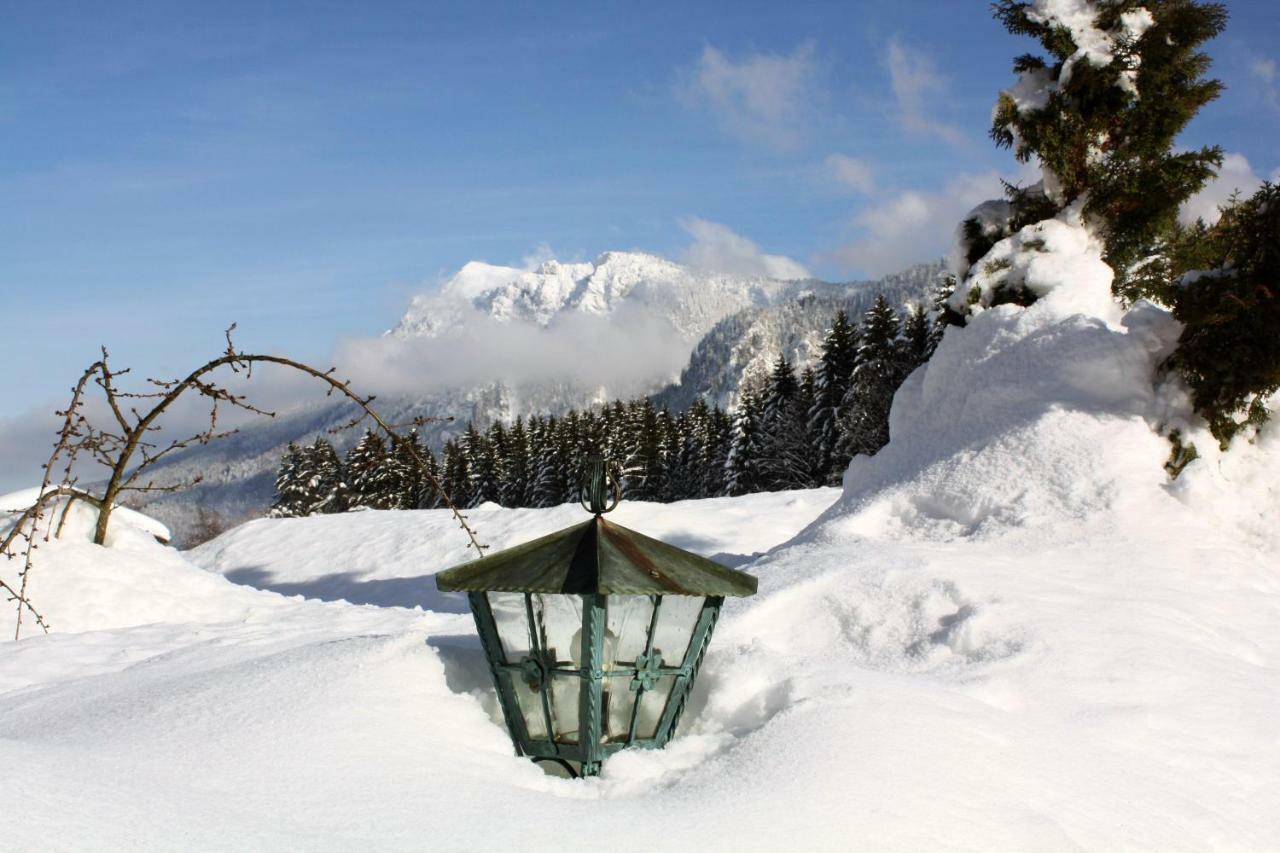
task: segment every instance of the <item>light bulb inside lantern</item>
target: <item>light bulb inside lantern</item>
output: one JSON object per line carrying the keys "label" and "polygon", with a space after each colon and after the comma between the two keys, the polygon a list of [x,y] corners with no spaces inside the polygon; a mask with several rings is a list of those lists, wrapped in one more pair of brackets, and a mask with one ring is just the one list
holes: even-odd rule
{"label": "light bulb inside lantern", "polygon": [[[613,632],[606,628],[604,632],[604,637],[602,653],[602,671],[608,672],[615,667],[617,638]],[[578,629],[574,634],[571,640],[571,647],[570,652],[572,664],[575,669],[579,669],[583,666],[582,651],[582,630]],[[603,688],[608,691],[610,679],[605,679]]]}

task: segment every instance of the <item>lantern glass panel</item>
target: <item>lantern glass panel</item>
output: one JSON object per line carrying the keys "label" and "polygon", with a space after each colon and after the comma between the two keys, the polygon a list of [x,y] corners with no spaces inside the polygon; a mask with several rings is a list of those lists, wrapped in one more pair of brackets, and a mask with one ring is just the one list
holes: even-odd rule
{"label": "lantern glass panel", "polygon": [[[607,600],[606,631],[614,638],[613,649],[605,648],[604,672],[612,671],[615,664],[634,666],[637,657],[645,651],[648,631],[654,607],[654,599],[650,596],[610,596]],[[622,679],[624,688],[626,679]]]}
{"label": "lantern glass panel", "polygon": [[630,689],[631,677],[620,676],[604,680],[602,693],[603,711],[602,717],[603,727],[601,735],[601,743],[628,741],[630,723],[636,696],[636,692]]}
{"label": "lantern glass panel", "polygon": [[527,616],[524,593],[504,592],[492,592],[487,593],[490,606],[501,643],[506,662],[517,663],[531,652],[529,623]]}
{"label": "lantern glass panel", "polygon": [[530,738],[535,739],[547,739],[547,732],[545,716],[541,702],[541,694],[530,686],[519,673],[513,673],[511,677],[520,711]]}
{"label": "lantern glass panel", "polygon": [[583,621],[583,598],[577,595],[545,594],[533,594],[531,603],[538,629],[538,642],[546,653],[548,662],[554,661],[555,666],[565,668],[577,668],[573,661],[581,652],[574,644],[580,644],[581,629]]}
{"label": "lantern glass panel", "polygon": [[556,740],[561,743],[579,743],[579,704],[583,681],[578,675],[561,672],[555,672],[552,676],[550,684],[552,713]]}
{"label": "lantern glass panel", "polygon": [[663,596],[654,637],[654,649],[661,654],[665,666],[680,666],[683,662],[695,627],[702,610],[705,599],[697,596]]}
{"label": "lantern glass panel", "polygon": [[650,739],[656,737],[659,725],[675,682],[675,676],[668,675],[658,679],[653,689],[645,691],[639,698],[638,706],[636,736],[639,739]]}

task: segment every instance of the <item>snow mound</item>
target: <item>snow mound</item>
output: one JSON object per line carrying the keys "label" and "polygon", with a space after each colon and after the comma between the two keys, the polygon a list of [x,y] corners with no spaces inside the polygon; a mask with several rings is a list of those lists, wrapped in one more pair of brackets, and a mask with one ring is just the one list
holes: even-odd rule
{"label": "snow mound", "polygon": [[[98,511],[79,500],[70,507],[60,536],[42,541],[49,524],[56,528],[65,504],[55,503],[41,523],[36,560],[29,577],[28,596],[55,632],[93,631],[164,622],[213,622],[245,619],[251,614],[281,606],[286,600],[274,595],[240,587],[196,567],[182,558],[179,552],[156,541],[156,530],[163,527],[140,514],[119,508],[113,512],[105,547],[91,542]],[[6,580],[13,581],[18,561],[5,561]]]}
{"label": "snow mound", "polygon": [[1024,289],[1040,299],[1050,301],[1050,307],[1039,312],[1060,316],[1080,313],[1114,321],[1120,317],[1120,310],[1111,293],[1113,270],[1102,260],[1103,244],[1083,222],[1081,199],[1062,211],[1057,217],[1029,225],[995,244],[984,257],[974,264],[976,271],[951,297],[951,307],[959,313],[967,309],[976,313],[995,303],[1000,292],[1014,292]]}
{"label": "snow mound", "polygon": [[[1115,525],[1187,524],[1189,518],[1212,518],[1260,545],[1280,545],[1273,520],[1280,507],[1280,443],[1267,431],[1253,443],[1240,440],[1224,455],[1191,408],[1184,385],[1161,368],[1176,346],[1181,327],[1167,310],[1143,301],[1124,312],[1109,292],[1113,272],[1102,260],[1102,244],[1082,221],[1078,203],[1053,219],[1028,226],[992,247],[952,299],[953,308],[971,313],[966,327],[949,329],[931,361],[911,375],[896,394],[890,416],[890,443],[873,457],[855,457],[845,474],[843,495],[800,540],[847,541],[852,537],[947,539],[1076,531],[1078,523],[1101,521]],[[1163,467],[1171,452],[1169,434],[1175,430],[1201,454],[1171,483]],[[1029,307],[998,303],[1000,291],[1024,288],[1039,298]]]}
{"label": "snow mound", "polygon": [[1142,304],[1115,323],[1069,309],[1087,300],[1062,287],[1027,309],[1006,304],[977,313],[964,329],[949,329],[932,360],[908,378],[895,397],[890,422],[891,443],[873,457],[855,457],[844,477],[844,495],[824,517],[826,530],[865,535],[942,538],[1003,533],[1012,529],[1046,527],[1068,519],[1081,520],[1128,504],[1167,501],[1162,466],[1169,453],[1169,443],[1153,428],[1169,416],[1167,400],[1152,387],[1156,369],[1176,341],[1177,325],[1165,312]]}
{"label": "snow mound", "polygon": [[[113,511],[112,518],[125,523],[131,527],[146,531],[159,540],[166,542],[171,541],[171,533],[168,527],[156,519],[127,507],[117,505]],[[41,493],[40,487],[32,487],[0,496],[0,513],[21,513],[34,504]]]}
{"label": "snow mound", "polygon": [[[344,600],[352,603],[421,608],[442,612],[468,612],[465,595],[437,591],[433,574],[476,556],[449,510],[359,512],[291,519],[257,519],[233,529],[183,555],[190,561],[237,583],[324,600]],[[626,500],[608,518],[616,522],[728,564],[741,565],[791,537],[838,497],[839,489],[830,488],[658,504]],[[587,516],[577,503],[542,509],[504,509],[493,503],[467,510],[467,517],[491,551],[502,550],[580,522]]]}

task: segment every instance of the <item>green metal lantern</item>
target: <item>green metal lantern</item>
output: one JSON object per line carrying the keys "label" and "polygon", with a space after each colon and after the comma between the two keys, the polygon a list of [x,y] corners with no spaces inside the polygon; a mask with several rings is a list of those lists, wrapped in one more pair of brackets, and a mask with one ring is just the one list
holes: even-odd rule
{"label": "green metal lantern", "polygon": [[466,591],[516,753],[563,766],[571,775],[597,775],[605,757],[625,748],[661,748],[671,739],[685,706],[725,596],[750,596],[757,590],[757,578],[604,520],[603,515],[618,505],[618,487],[602,460],[591,459],[588,468],[589,521],[440,573],[436,584],[441,591]]}

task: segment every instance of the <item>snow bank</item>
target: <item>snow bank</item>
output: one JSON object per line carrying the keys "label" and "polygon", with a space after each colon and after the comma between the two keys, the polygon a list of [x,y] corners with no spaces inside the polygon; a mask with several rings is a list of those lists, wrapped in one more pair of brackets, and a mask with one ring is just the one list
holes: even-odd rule
{"label": "snow bank", "polygon": [[[246,523],[187,553],[188,560],[239,583],[312,598],[394,606],[415,606],[443,612],[468,612],[464,595],[436,591],[433,573],[476,556],[448,510],[363,512],[294,519],[260,519]],[[838,488],[756,494],[735,499],[720,498],[664,504],[625,500],[609,519],[730,565],[740,565],[792,537],[838,497]],[[587,515],[576,503],[545,509],[504,509],[490,503],[466,512],[484,544],[494,552],[581,522]]]}
{"label": "snow bank", "polygon": [[[113,510],[112,518],[128,524],[130,527],[143,530],[160,540],[167,542],[172,539],[170,529],[158,520],[129,508],[117,505]],[[0,513],[23,512],[35,503],[42,490],[37,486],[0,496]]]}
{"label": "snow bank", "polygon": [[[193,566],[176,551],[157,542],[156,535],[165,528],[142,514],[120,508],[113,512],[106,546],[93,545],[92,539],[98,511],[79,500],[71,506],[61,536],[43,542],[43,534],[50,523],[55,529],[65,503],[54,503],[41,525],[36,562],[29,576],[28,596],[56,632],[75,632],[99,630],[161,622],[204,622],[245,619],[249,614],[278,606],[284,601],[277,596],[239,587]],[[32,489],[6,498],[5,506],[29,507],[38,490]],[[11,583],[18,567],[17,560],[0,565]],[[40,630],[32,625],[27,632]]]}

